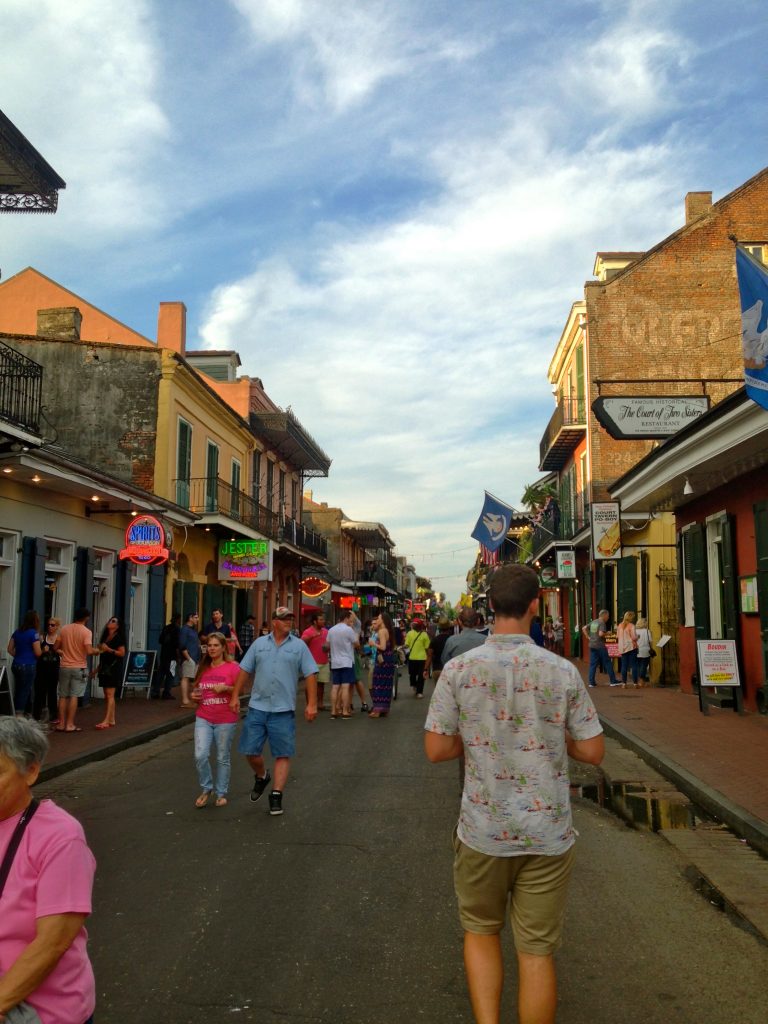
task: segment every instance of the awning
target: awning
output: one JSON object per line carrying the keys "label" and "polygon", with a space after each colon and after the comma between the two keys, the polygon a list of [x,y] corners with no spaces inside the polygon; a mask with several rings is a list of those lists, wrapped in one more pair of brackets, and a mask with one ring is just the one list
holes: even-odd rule
{"label": "awning", "polygon": [[249,414],[250,425],[254,433],[267,440],[280,457],[302,471],[305,477],[327,477],[331,464],[331,460],[319,445],[305,429],[289,408],[285,411],[268,412],[260,410]]}
{"label": "awning", "polygon": [[11,121],[0,110],[0,212],[55,212],[58,201],[58,190],[66,188],[66,184]]}

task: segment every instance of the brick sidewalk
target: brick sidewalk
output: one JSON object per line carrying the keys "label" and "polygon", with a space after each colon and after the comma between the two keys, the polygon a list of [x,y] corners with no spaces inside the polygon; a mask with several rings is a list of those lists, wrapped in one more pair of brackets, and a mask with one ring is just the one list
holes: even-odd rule
{"label": "brick sidewalk", "polygon": [[116,707],[116,727],[100,731],[93,727],[102,720],[104,713],[104,702],[95,698],[89,706],[78,711],[76,725],[83,731],[67,734],[50,731],[48,735],[50,747],[41,778],[49,777],[91,760],[99,760],[121,750],[193,721],[195,711],[178,708],[178,698],[169,701],[147,700],[144,691],[129,691]]}
{"label": "brick sidewalk", "polygon": [[[768,763],[768,717],[756,714],[738,715],[732,711],[712,707],[709,717],[699,712],[698,697],[669,688],[617,689],[602,683],[589,691],[604,723],[629,738],[633,737],[654,750],[660,759],[679,767],[732,804],[742,809],[768,827],[768,785],[765,780]],[[574,658],[573,664],[578,668],[586,683],[588,665]]]}

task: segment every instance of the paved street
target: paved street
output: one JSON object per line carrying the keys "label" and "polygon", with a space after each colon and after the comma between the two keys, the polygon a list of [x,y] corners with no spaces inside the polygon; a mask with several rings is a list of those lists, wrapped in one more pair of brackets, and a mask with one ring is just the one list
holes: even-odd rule
{"label": "paved street", "polygon": [[[332,1021],[336,1024],[393,1024],[470,1021],[451,883],[450,833],[458,799],[457,765],[430,766],[423,757],[420,734],[427,703],[413,701],[407,688],[387,721],[331,721],[323,714],[314,725],[299,724],[299,750],[281,818],[269,818],[265,804],[249,804],[250,773],[236,756],[230,807],[194,809],[195,785],[190,726],[39,786],[82,820],[99,863],[90,941],[99,995],[96,1019],[102,1024],[128,1024],[138,1020],[193,1024],[238,1020],[243,1022]],[[564,947],[559,958],[562,1024],[669,1024],[762,1024],[765,1017],[767,948],[700,897],[683,877],[674,850],[657,836],[633,831],[591,804],[578,802],[575,813],[581,837]],[[508,992],[506,1020],[514,1021],[514,990]]]}

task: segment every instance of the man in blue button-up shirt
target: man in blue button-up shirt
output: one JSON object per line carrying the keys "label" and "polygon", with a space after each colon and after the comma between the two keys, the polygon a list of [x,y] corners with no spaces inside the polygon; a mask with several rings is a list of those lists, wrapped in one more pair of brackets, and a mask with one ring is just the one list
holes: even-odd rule
{"label": "man in blue button-up shirt", "polygon": [[249,704],[239,742],[239,751],[245,755],[255,775],[251,799],[256,802],[261,797],[272,777],[266,767],[262,752],[267,739],[274,759],[274,784],[269,796],[270,815],[282,814],[282,791],[288,778],[291,757],[295,754],[295,714],[298,680],[304,676],[306,696],[305,719],[312,722],[317,716],[317,666],[305,643],[291,633],[295,614],[286,607],[278,607],[272,617],[272,632],[254,641],[243,658],[233,691],[230,705],[233,711],[239,710],[239,695],[247,683],[252,683]]}

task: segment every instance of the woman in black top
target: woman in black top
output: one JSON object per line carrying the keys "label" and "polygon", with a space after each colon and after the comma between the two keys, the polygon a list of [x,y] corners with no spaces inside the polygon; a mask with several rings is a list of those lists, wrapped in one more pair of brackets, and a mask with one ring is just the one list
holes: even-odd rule
{"label": "woman in black top", "polygon": [[41,654],[37,661],[33,705],[33,715],[36,721],[40,721],[43,709],[47,704],[49,715],[49,725],[54,726],[58,724],[58,706],[57,695],[60,661],[58,650],[60,643],[59,637],[60,621],[52,616],[46,623],[46,628],[40,639]]}
{"label": "woman in black top", "polygon": [[123,660],[126,650],[124,633],[119,619],[113,615],[106,624],[100,638],[98,673],[99,685],[103,688],[106,702],[104,719],[94,727],[97,729],[105,729],[115,726],[115,698],[117,690],[122,688]]}

